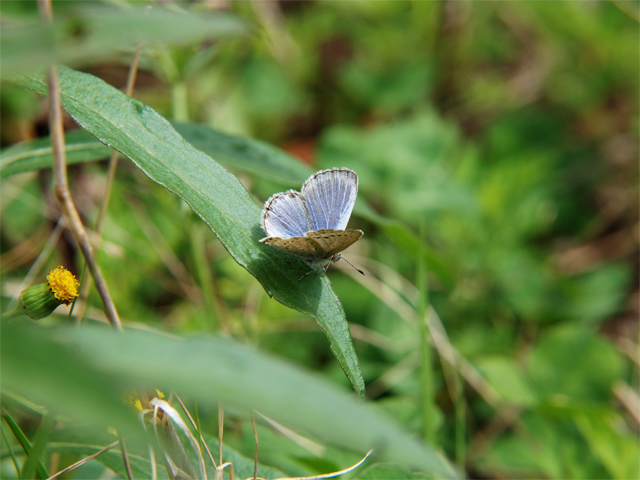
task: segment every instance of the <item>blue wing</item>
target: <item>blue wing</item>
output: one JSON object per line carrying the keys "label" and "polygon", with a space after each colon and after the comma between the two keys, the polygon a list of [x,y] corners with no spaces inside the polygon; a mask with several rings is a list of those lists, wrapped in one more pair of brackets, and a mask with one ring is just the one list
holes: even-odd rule
{"label": "blue wing", "polygon": [[291,238],[292,237],[304,237],[306,232],[314,229],[304,199],[301,194],[290,189],[289,191],[276,194],[266,201],[262,216],[262,224],[263,228],[269,237]]}
{"label": "blue wing", "polygon": [[345,230],[355,203],[358,187],[358,177],[352,170],[345,168],[336,168],[316,173],[307,180],[301,189],[313,226],[312,230],[328,229]]}

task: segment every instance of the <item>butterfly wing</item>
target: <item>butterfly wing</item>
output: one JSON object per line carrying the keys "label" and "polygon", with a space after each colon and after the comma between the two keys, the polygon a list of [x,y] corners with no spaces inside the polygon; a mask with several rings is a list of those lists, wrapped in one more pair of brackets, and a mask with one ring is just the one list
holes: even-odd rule
{"label": "butterfly wing", "polygon": [[303,237],[307,231],[314,229],[303,196],[299,193],[290,189],[289,191],[274,195],[265,202],[265,206],[262,213],[262,224],[263,228],[269,237],[280,237],[284,239],[295,237]]}
{"label": "butterfly wing", "polygon": [[343,251],[358,240],[364,233],[360,230],[344,230],[322,229],[321,230],[308,232],[306,234],[307,239],[312,240],[319,246],[322,253],[321,258],[330,258],[334,255]]}
{"label": "butterfly wing", "polygon": [[261,240],[260,241],[299,256],[310,261],[323,257],[325,253],[323,247],[313,239],[308,237],[292,237],[288,238],[268,237]]}
{"label": "butterfly wing", "polygon": [[301,189],[313,228],[309,228],[307,231],[326,229],[345,230],[356,200],[358,185],[358,177],[352,170],[345,168],[335,168],[316,173],[307,180]]}

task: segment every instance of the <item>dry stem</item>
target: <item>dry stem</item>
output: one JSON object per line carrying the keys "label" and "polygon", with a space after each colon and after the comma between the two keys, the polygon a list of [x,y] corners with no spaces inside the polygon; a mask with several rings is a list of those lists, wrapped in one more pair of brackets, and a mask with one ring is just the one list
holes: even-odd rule
{"label": "dry stem", "polygon": [[116,309],[101,271],[95,260],[88,236],[83,225],[68,188],[64,136],[62,122],[62,113],[56,66],[50,66],[48,80],[48,87],[50,102],[50,117],[49,121],[54,161],[54,189],[57,200],[84,257],[104,306],[106,316],[113,327],[122,331],[122,325]]}

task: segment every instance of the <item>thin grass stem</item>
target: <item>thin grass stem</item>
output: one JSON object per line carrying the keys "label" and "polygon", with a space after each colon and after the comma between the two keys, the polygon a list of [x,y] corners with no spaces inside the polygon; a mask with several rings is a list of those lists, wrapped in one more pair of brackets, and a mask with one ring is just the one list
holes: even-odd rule
{"label": "thin grass stem", "polygon": [[196,418],[197,422],[193,419],[180,397],[176,393],[175,397],[180,404],[182,408],[194,429],[198,432],[199,436],[199,441],[206,452],[214,467],[217,468],[217,465],[212,455],[210,450],[201,433],[200,424],[197,408],[196,404]]}
{"label": "thin grass stem", "polygon": [[455,457],[457,465],[461,471],[465,471],[466,442],[465,427],[465,412],[464,389],[464,384],[458,371],[454,371],[455,391]]}
{"label": "thin grass stem", "polygon": [[429,305],[429,297],[427,277],[424,253],[424,243],[425,239],[424,228],[424,221],[420,218],[419,225],[419,239],[417,285],[419,293],[419,303],[418,307],[420,336],[421,371],[420,375],[421,381],[421,406],[423,425],[423,436],[426,443],[434,444],[435,440],[435,413],[433,395],[433,371],[431,345],[429,341],[430,335],[428,323]]}
{"label": "thin grass stem", "polygon": [[255,415],[253,410],[252,409],[251,415],[252,429],[253,427],[255,445],[254,464],[254,469],[253,480],[256,480],[257,476],[258,462],[258,445],[259,441],[258,434],[255,421]]}
{"label": "thin grass stem", "polygon": [[133,476],[126,448],[124,437],[121,435],[119,435],[119,441],[123,462],[127,475],[128,480],[133,480]]}
{"label": "thin grass stem", "polygon": [[219,465],[223,465],[223,442],[224,420],[224,409],[223,404],[219,401],[218,408],[218,430],[219,452]]}
{"label": "thin grass stem", "polygon": [[17,460],[13,452],[13,450],[9,442],[7,437],[3,426],[1,422],[0,423],[0,431],[5,442],[7,446],[8,451],[13,463],[16,470],[17,477],[19,478],[20,476],[20,469],[18,465]]}
{"label": "thin grass stem", "polygon": [[47,478],[48,477],[42,477],[48,480],[52,480],[63,474],[73,470],[87,463],[102,454],[113,448],[119,444],[119,440],[114,442],[98,452],[77,462]]}

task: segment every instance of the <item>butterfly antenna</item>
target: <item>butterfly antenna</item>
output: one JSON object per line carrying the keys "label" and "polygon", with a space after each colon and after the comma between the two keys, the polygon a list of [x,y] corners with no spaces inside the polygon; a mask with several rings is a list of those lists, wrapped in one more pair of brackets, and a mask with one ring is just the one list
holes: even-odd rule
{"label": "butterfly antenna", "polygon": [[341,258],[348,264],[357,271],[364,276],[365,274],[365,273],[356,267],[351,263],[343,256],[339,257]]}

